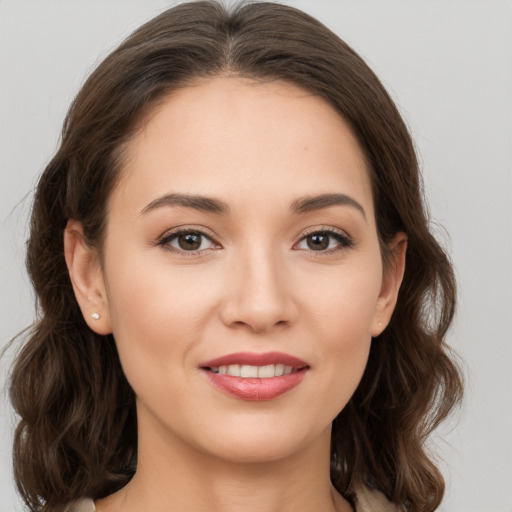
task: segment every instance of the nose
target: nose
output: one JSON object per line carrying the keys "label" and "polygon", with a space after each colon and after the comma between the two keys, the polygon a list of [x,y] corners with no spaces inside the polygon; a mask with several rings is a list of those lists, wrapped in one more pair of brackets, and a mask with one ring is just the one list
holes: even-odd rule
{"label": "nose", "polygon": [[220,316],[226,326],[238,328],[246,328],[255,333],[263,333],[279,327],[285,327],[294,322],[298,315],[297,305],[291,292],[293,286],[282,257],[273,253],[271,249],[264,249],[260,247],[253,250],[247,250],[235,257],[227,278],[227,291],[220,310]]}

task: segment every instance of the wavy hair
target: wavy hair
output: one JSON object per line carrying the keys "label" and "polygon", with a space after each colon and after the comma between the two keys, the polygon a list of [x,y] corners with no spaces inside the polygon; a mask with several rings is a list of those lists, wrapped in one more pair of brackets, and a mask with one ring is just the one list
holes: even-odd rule
{"label": "wavy hair", "polygon": [[449,259],[431,233],[421,188],[421,180],[413,143],[398,110],[374,73],[345,42],[314,18],[294,8],[273,3],[244,2],[229,9],[214,0],[181,4],[169,9],[139,28],[102,62],[90,76],[75,99],[64,122],[60,147],[42,174],[37,187],[32,213],[26,265],[38,298],[38,316],[12,369],[10,395],[19,419],[14,442],[14,471],[19,492],[31,511],[60,512],[69,501],[85,496],[101,498],[126,485],[136,469],[137,433],[134,395],[122,371],[112,335],[101,336],[88,329],[73,293],[63,253],[63,233],[69,218],[81,221],[88,244],[101,250],[105,230],[107,201],[123,166],[123,146],[140,126],[142,120],[171,92],[197,80],[229,75],[264,80],[285,80],[325,99],[349,123],[365,155],[372,184],[378,234],[385,262],[386,244],[400,230],[408,237],[405,274],[394,313],[387,329],[372,342],[367,368],[354,395],[332,425],[331,478],[336,489],[350,501],[360,485],[372,486],[409,512],[431,512],[438,507],[444,492],[444,480],[425,447],[427,437],[461,399],[462,382],[455,358],[445,343],[445,335],[453,317],[456,297],[454,275]]}

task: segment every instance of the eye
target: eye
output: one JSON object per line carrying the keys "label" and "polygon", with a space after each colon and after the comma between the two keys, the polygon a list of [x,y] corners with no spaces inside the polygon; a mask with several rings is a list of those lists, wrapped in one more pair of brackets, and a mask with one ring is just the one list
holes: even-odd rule
{"label": "eye", "polygon": [[174,251],[195,253],[210,249],[213,249],[218,247],[210,237],[200,231],[194,230],[181,230],[165,235],[157,244]]}
{"label": "eye", "polygon": [[323,230],[312,232],[308,234],[300,240],[296,247],[300,249],[317,252],[331,252],[352,246],[353,244],[352,240],[346,235],[336,231],[330,230]]}

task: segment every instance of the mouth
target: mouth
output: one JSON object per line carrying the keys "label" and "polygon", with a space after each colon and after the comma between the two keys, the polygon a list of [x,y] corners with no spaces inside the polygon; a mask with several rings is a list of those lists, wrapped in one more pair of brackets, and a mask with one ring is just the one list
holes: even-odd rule
{"label": "mouth", "polygon": [[272,364],[260,366],[233,364],[234,365],[224,365],[216,367],[210,367],[204,368],[207,370],[217,374],[245,378],[272,378],[290,374],[299,371],[304,368],[294,368],[294,367],[282,364]]}
{"label": "mouth", "polygon": [[310,367],[306,362],[288,354],[271,352],[263,354],[245,353],[230,354],[201,364],[200,369],[215,388],[230,396],[245,400],[254,401],[269,400],[277,397],[294,388],[301,383]]}

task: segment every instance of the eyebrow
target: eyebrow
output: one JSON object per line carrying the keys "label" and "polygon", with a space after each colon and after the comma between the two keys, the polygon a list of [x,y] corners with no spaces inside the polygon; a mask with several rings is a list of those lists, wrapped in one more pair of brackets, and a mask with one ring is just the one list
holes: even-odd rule
{"label": "eyebrow", "polygon": [[347,194],[330,193],[332,194],[323,194],[315,196],[300,198],[293,202],[291,206],[292,213],[304,213],[333,206],[349,206],[354,208],[360,212],[366,221],[366,214],[364,209],[361,204]]}
{"label": "eyebrow", "polygon": [[168,206],[178,206],[191,208],[206,212],[220,214],[226,214],[229,210],[228,205],[220,200],[204,196],[175,193],[171,193],[162,196],[150,202],[141,212],[141,214],[145,214],[157,208]]}
{"label": "eyebrow", "polygon": [[[214,198],[198,195],[193,195],[178,193],[168,193],[152,201],[142,209],[141,214],[145,214],[158,208],[176,206],[196,209],[196,210],[223,215],[229,213],[229,206],[224,202]],[[353,198],[345,194],[332,193],[313,196],[308,196],[300,198],[293,202],[290,207],[292,213],[297,214],[305,213],[334,206],[349,206],[354,208],[360,212],[366,221],[366,214],[364,208]]]}

